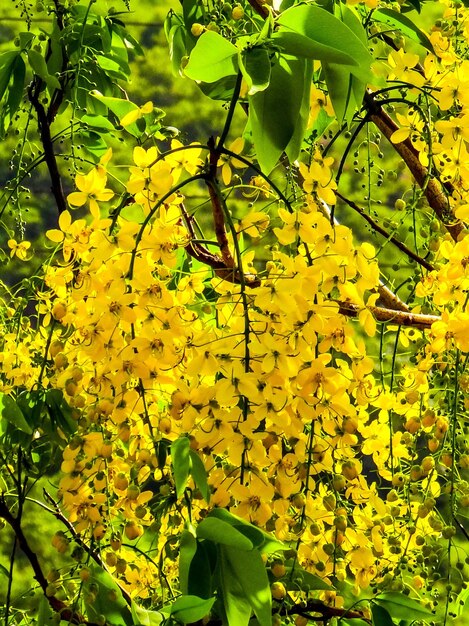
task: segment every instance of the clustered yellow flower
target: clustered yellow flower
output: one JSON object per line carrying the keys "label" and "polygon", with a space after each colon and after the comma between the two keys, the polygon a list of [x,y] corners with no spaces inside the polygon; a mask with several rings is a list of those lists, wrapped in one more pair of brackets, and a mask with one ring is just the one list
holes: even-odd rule
{"label": "clustered yellow flower", "polygon": [[[118,216],[114,222],[100,217],[99,202],[107,201],[105,164],[80,177],[81,196],[73,201],[90,201],[90,218],[74,219],[68,210],[60,215],[59,228],[47,232],[50,240],[62,249],[63,260],[45,270],[45,289],[38,306],[44,323],[33,339],[5,334],[0,355],[4,391],[41,382],[63,392],[79,428],[64,450],[59,497],[77,532],[88,533],[107,547],[107,566],[135,596],[159,593],[160,581],[156,568],[143,566],[141,557],[122,547],[115,537],[134,542],[157,523],[161,526],[153,547],[158,554],[165,549],[167,527],[176,538],[189,514],[187,500],[176,501],[168,446],[180,436],[187,436],[207,471],[211,501],[191,500],[191,519],[195,521],[206,507],[221,506],[270,531],[287,544],[299,545],[299,562],[320,577],[353,575],[358,590],[382,578],[398,564],[404,544],[411,560],[418,552],[418,538],[437,534],[431,516],[420,516],[417,502],[407,500],[407,478],[414,465],[409,438],[421,431],[442,445],[449,425],[444,414],[423,422],[419,410],[429,389],[428,368],[407,370],[403,391],[393,392],[375,379],[374,364],[350,319],[341,314],[338,301],[349,301],[364,311],[380,279],[374,248],[369,243],[355,245],[349,227],[331,225],[320,204],[334,190],[331,160],[314,154],[310,166],[301,166],[306,194],[305,206],[291,213],[281,206],[273,232],[277,239],[259,286],[247,289],[201,272],[181,275],[177,259],[189,238],[180,213],[181,196],[169,194],[173,181],[192,168],[194,161],[161,156],[156,149],[137,148],[126,189],[148,213],[143,225]],[[441,492],[436,472],[430,461],[415,480],[435,498]],[[242,219],[244,230],[255,237],[270,224],[266,217],[253,212]],[[162,557],[167,576],[177,576],[174,559]],[[392,499],[379,489],[379,480],[391,481],[394,488]],[[48,364],[44,373],[36,363],[46,343]],[[359,321],[369,335],[375,334],[376,324],[365,317]],[[156,519],[157,505],[172,496],[171,502]],[[448,250],[448,268],[453,267],[456,247]],[[361,452],[373,465],[372,473],[365,471]],[[206,301],[206,288],[216,295],[214,301]],[[402,421],[402,431],[392,427],[396,417]],[[416,531],[408,533],[409,519]]]}

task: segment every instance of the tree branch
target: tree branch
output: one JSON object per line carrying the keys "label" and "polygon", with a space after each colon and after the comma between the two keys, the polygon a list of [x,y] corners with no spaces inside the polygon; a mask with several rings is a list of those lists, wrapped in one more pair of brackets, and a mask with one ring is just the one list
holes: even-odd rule
{"label": "tree branch", "polygon": [[414,252],[398,239],[392,235],[391,235],[360,207],[353,201],[347,198],[337,191],[336,190],[336,195],[368,222],[375,231],[379,233],[403,252],[410,258],[429,271],[433,271],[435,268],[427,261]]}
{"label": "tree branch", "polygon": [[35,76],[28,91],[29,99],[36,112],[41,142],[44,150],[44,158],[48,168],[51,181],[51,190],[56,202],[59,215],[66,210],[67,206],[56,158],[50,130],[50,123],[44,107],[40,101],[39,96],[42,80]]}
{"label": "tree branch", "polygon": [[[439,316],[434,315],[418,314],[407,311],[398,311],[376,306],[368,306],[367,308],[373,315],[378,322],[391,322],[397,325],[413,327],[423,330],[431,327],[433,323],[442,320]],[[354,318],[358,316],[360,312],[364,308],[354,304],[345,302],[337,301],[339,305],[339,313],[346,316]]]}
{"label": "tree branch", "polygon": [[406,164],[410,171],[421,188],[431,208],[450,234],[455,242],[464,228],[464,224],[454,216],[447,198],[454,190],[453,186],[449,184],[442,186],[436,178],[429,175],[427,168],[421,164],[417,152],[409,138],[397,144],[390,141],[391,136],[398,128],[397,124],[389,117],[382,107],[379,101],[375,100],[372,93],[366,93],[364,101],[369,117],[388,140]]}

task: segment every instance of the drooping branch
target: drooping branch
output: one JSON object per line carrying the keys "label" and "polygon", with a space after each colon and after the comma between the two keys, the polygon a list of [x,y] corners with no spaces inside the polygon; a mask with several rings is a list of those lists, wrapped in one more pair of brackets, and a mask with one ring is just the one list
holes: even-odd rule
{"label": "drooping branch", "polygon": [[23,532],[21,525],[20,518],[14,516],[11,512],[5,500],[5,496],[1,493],[0,498],[0,515],[11,528],[14,534],[20,548],[27,558],[34,572],[34,576],[42,590],[51,608],[56,612],[60,614],[61,619],[73,624],[86,624],[89,626],[98,626],[88,621],[79,613],[74,611],[61,600],[47,593],[48,582],[43,572],[36,553],[32,550]]}
{"label": "drooping branch", "polygon": [[262,2],[259,0],[248,0],[249,3],[254,10],[259,15],[263,17],[267,17],[269,13],[269,11],[265,3],[266,2]]}
{"label": "drooping branch", "polygon": [[464,228],[464,224],[454,216],[448,201],[448,197],[453,191],[452,185],[448,184],[443,185],[434,177],[430,176],[426,167],[421,164],[417,152],[409,138],[402,142],[396,143],[391,142],[391,136],[398,128],[397,124],[386,113],[379,102],[374,98],[372,93],[366,93],[365,98],[365,104],[368,110],[368,116],[388,140],[405,163],[421,188],[431,208],[450,234],[455,242]]}
{"label": "drooping branch", "polygon": [[[434,315],[418,314],[406,311],[398,311],[377,306],[367,306],[366,308],[370,311],[378,322],[391,322],[396,325],[414,327],[422,330],[431,328],[432,324],[441,320],[439,316]],[[363,307],[350,303],[338,301],[339,307],[339,313],[346,316],[354,318],[358,316]]]}
{"label": "drooping branch", "polygon": [[59,215],[66,210],[67,206],[60,173],[58,167],[51,134],[50,123],[46,112],[39,98],[40,87],[42,80],[36,76],[32,82],[29,92],[29,99],[36,112],[38,123],[38,127],[42,145],[44,150],[44,159],[48,168],[51,182],[51,190],[56,202]]}
{"label": "drooping branch", "polygon": [[[53,516],[64,525],[73,537],[74,541],[94,560],[97,565],[106,570],[106,567],[103,562],[98,553],[89,546],[81,537],[79,533],[77,533],[73,525],[65,516],[62,512],[58,504],[44,488],[43,492],[45,499],[53,506]],[[119,586],[122,595],[128,605],[131,606],[131,598],[126,590]]]}
{"label": "drooping branch", "polygon": [[340,198],[351,208],[370,224],[373,229],[395,245],[399,249],[410,258],[429,271],[431,271],[435,269],[428,261],[414,252],[398,239],[392,235],[391,235],[359,206],[354,202],[336,191],[336,195]]}
{"label": "drooping branch", "polygon": [[[194,218],[188,213],[183,204],[181,204],[180,209],[190,236],[189,242],[185,247],[186,251],[191,257],[212,268],[218,277],[229,282],[240,284],[241,278],[237,269],[232,266],[227,266],[224,260],[219,256],[210,252],[206,247],[196,240],[196,235],[194,227]],[[245,283],[251,287],[258,287],[261,283],[255,276],[251,276],[244,274]]]}

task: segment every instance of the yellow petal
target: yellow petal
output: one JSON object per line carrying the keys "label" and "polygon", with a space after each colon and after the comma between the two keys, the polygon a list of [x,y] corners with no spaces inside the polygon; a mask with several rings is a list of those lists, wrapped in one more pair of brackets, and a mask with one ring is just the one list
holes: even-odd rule
{"label": "yellow petal", "polygon": [[135,122],[140,118],[142,117],[141,109],[137,108],[136,109],[129,112],[125,115],[123,117],[120,121],[121,126],[125,127]]}

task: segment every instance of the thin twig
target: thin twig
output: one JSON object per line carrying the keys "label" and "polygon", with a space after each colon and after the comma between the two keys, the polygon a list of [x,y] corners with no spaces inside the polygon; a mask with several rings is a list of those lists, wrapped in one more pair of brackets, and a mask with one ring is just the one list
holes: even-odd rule
{"label": "thin twig", "polygon": [[410,258],[429,271],[433,271],[435,268],[425,259],[414,252],[398,239],[389,233],[370,216],[359,206],[353,201],[347,198],[337,191],[336,190],[336,195],[370,224],[374,230],[384,236],[387,240],[391,242]]}

